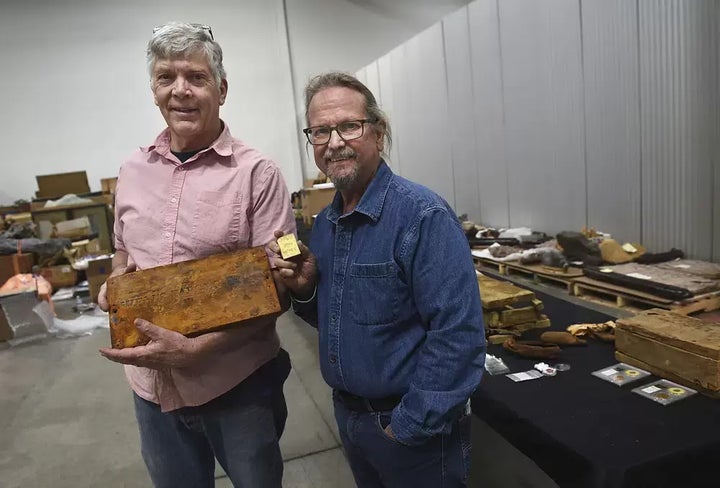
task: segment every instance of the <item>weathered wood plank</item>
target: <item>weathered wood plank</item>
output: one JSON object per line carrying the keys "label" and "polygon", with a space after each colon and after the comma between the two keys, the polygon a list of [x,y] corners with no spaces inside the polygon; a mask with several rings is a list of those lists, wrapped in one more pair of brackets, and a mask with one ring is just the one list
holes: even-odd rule
{"label": "weathered wood plank", "polygon": [[107,295],[110,311],[111,342],[114,348],[131,347],[148,343],[148,338],[140,333],[133,323],[136,318],[142,318],[162,327],[190,336],[212,331],[253,318],[280,314],[280,305],[265,250],[260,246],[235,252],[138,271],[108,279]]}
{"label": "weathered wood plank", "polygon": [[635,316],[617,320],[615,332],[616,357],[629,357],[644,364],[631,363],[644,368],[646,364],[652,367],[650,371],[663,377],[674,380],[705,391],[720,391],[720,324],[703,321],[669,311],[658,309],[652,309]]}
{"label": "weathered wood plank", "polygon": [[491,310],[502,309],[507,306],[517,302],[534,300],[535,296],[533,292],[516,286],[508,282],[493,279],[478,273],[478,281],[483,308]]}
{"label": "weathered wood plank", "polygon": [[707,357],[720,360],[720,324],[703,321],[662,309],[651,309],[632,317],[619,319],[616,323],[616,331],[626,331],[638,336],[645,337]]}

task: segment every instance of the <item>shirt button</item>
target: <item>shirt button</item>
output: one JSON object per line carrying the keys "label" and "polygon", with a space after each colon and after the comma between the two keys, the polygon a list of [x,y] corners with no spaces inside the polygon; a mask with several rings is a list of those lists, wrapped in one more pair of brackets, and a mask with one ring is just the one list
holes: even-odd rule
{"label": "shirt button", "polygon": [[176,203],[177,201],[178,200],[174,197],[172,198],[171,199],[171,203]]}
{"label": "shirt button", "polygon": [[337,362],[337,358],[336,355],[332,354],[329,357],[329,359],[330,363],[335,364]]}
{"label": "shirt button", "polygon": [[165,237],[170,238],[172,234],[170,232],[166,232],[165,235]]}
{"label": "shirt button", "polygon": [[334,314],[332,315],[331,316],[331,321],[334,322],[336,321],[336,315]]}

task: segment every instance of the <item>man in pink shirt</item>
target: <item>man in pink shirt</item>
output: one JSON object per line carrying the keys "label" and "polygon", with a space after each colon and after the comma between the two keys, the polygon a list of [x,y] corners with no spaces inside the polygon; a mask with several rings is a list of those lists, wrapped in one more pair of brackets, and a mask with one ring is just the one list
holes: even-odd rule
{"label": "man in pink shirt", "polygon": [[[287,188],[275,163],[233,136],[219,116],[219,107],[225,103],[228,85],[222,62],[222,51],[206,25],[171,23],[156,29],[148,45],[147,58],[154,98],[168,126],[151,145],[135,152],[121,167],[116,196],[114,275],[269,243],[278,222],[285,233],[296,232]],[[282,388],[290,368],[288,355],[280,347],[274,319],[258,319],[235,328],[188,338],[138,318],[135,325],[152,340],[146,346],[117,350],[107,348],[100,351],[105,358],[125,364],[125,374],[134,393],[135,409],[140,431],[142,453],[154,485],[159,488],[214,487],[214,458],[218,460],[235,486],[258,488],[281,487],[283,466],[278,444],[288,414]],[[284,285],[275,277],[284,312],[289,304]],[[101,307],[108,308],[104,287],[98,296]]]}

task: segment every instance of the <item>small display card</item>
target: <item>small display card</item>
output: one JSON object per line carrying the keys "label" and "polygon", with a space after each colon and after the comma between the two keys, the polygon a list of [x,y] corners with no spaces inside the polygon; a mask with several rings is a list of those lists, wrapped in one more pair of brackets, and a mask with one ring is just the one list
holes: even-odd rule
{"label": "small display card", "polygon": [[624,363],[618,363],[618,364],[592,372],[591,374],[599,378],[617,385],[620,386],[640,379],[648,376],[652,373]]}
{"label": "small display card", "polygon": [[632,392],[650,399],[663,405],[667,405],[683,399],[698,393],[694,390],[679,384],[664,379],[660,379],[649,384],[632,389]]}

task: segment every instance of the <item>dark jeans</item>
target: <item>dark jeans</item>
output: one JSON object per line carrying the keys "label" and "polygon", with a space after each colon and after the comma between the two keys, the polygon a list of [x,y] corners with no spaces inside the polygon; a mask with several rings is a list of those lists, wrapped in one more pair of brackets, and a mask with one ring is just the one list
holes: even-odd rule
{"label": "dark jeans", "polygon": [[290,370],[289,355],[282,349],[280,354],[233,389],[208,403],[197,407],[187,407],[162,414],[158,405],[134,395],[136,416],[140,431],[142,455],[155,488],[214,488],[214,467],[216,458],[236,488],[280,488],[282,484],[283,464],[278,442],[283,432],[287,415],[287,409],[282,388]]}
{"label": "dark jeans", "polygon": [[420,446],[407,446],[390,438],[385,434],[384,429],[390,421],[391,412],[357,412],[349,410],[334,394],[335,415],[344,448],[358,488],[457,488],[466,486],[470,456],[470,416],[464,416],[454,426],[451,434],[435,436]]}

